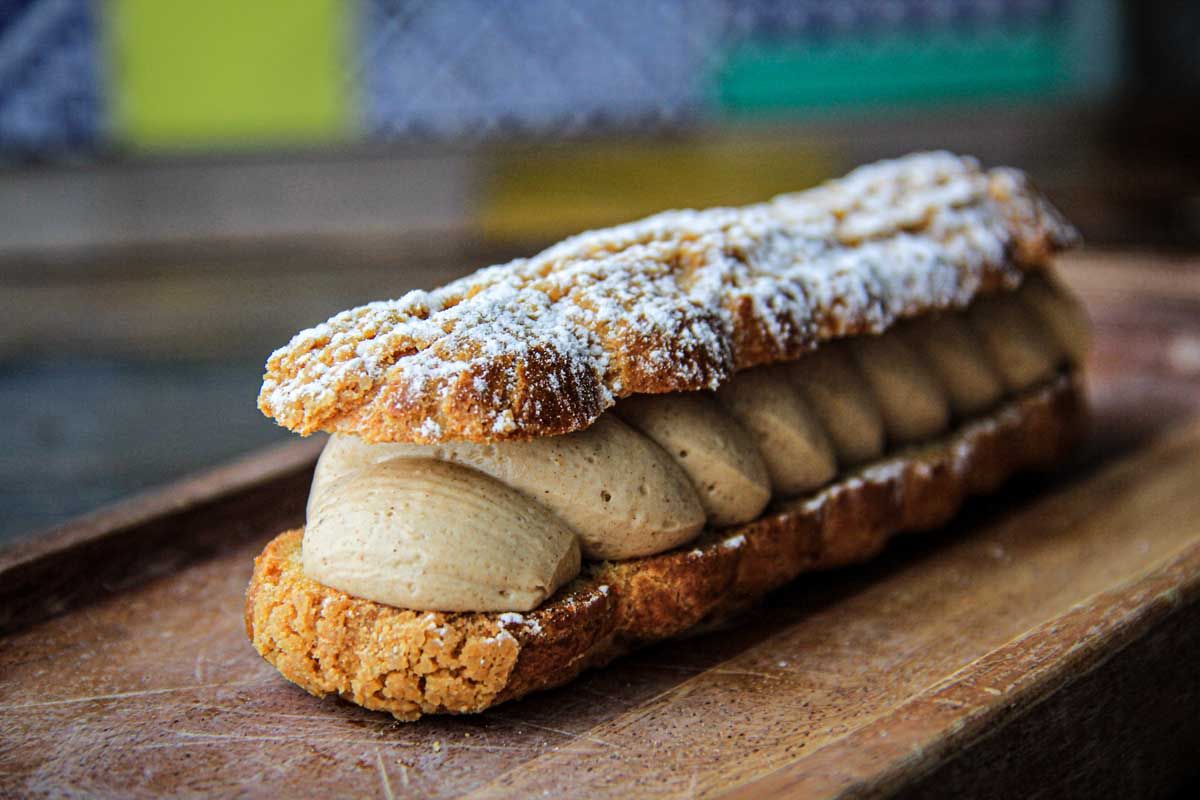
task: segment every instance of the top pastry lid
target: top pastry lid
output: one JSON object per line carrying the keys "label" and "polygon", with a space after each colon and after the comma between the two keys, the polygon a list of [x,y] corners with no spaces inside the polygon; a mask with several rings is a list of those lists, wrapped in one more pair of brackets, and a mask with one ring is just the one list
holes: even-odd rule
{"label": "top pastry lid", "polygon": [[799,357],[825,339],[884,330],[898,319],[968,304],[979,292],[1018,285],[1024,270],[1042,267],[1052,253],[1076,242],[1078,234],[1017,170],[983,170],[975,160],[940,151],[871,164],[813,189],[747,207],[666,212],[640,221],[572,237],[532,257],[477,271],[438,289],[351,309],[299,334],[269,357],[258,402],[263,413],[303,435],[321,430],[354,434],[368,441],[493,441],[561,434],[586,428],[619,398],[633,394],[714,389],[737,370]]}

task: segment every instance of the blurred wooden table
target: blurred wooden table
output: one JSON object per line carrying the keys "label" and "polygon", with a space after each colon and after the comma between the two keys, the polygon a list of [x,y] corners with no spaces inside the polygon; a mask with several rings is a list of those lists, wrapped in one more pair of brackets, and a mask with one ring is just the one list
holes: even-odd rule
{"label": "blurred wooden table", "polygon": [[1086,253],[1069,259],[1064,275],[1085,297],[1099,325],[1092,374],[1097,428],[1085,453],[1053,478],[1021,481],[938,533],[900,540],[872,565],[802,578],[774,595],[734,630],[660,644],[561,688],[469,718],[434,718],[406,725],[340,702],[316,700],[285,682],[253,653],[242,630],[241,601],[253,554],[279,529],[298,522],[315,447],[304,442],[132,501],[0,556],[0,717],[0,795],[144,796],[162,794],[449,796],[763,796],[879,796],[1158,795],[1192,775],[1200,742],[1200,395],[1200,261],[1143,255]]}

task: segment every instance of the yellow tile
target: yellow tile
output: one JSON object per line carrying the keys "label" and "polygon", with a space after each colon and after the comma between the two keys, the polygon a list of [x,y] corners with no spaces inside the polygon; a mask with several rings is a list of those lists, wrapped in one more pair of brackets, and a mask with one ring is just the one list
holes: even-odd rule
{"label": "yellow tile", "polygon": [[350,25],[347,17],[354,5],[327,0],[218,0],[110,0],[106,19],[114,110],[118,137],[135,146],[157,148],[308,143],[342,138],[352,126],[346,63]]}

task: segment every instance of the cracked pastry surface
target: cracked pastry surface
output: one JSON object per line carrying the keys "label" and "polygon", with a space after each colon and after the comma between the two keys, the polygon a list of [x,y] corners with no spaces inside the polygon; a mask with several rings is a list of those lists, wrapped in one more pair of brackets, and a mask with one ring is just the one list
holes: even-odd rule
{"label": "cracked pastry surface", "polygon": [[475,273],[431,292],[420,291],[347,311],[297,335],[269,358],[258,407],[281,424],[304,435],[319,430],[352,433],[367,441],[495,441],[561,434],[586,428],[621,396],[716,388],[738,370],[797,358],[818,343],[836,337],[884,330],[897,320],[940,309],[963,308],[980,291],[1017,285],[1024,271],[1039,268],[1052,253],[1076,240],[1076,233],[1016,170],[983,170],[974,159],[928,152],[864,167],[819,187],[749,207],[667,212],[638,222],[573,237],[535,256]]}

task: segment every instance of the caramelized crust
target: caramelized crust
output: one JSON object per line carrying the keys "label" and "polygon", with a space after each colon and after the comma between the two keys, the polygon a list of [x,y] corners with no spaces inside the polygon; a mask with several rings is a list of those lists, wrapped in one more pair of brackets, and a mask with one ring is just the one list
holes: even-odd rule
{"label": "caramelized crust", "polygon": [[779,502],[757,520],[736,528],[706,532],[699,542],[658,555],[616,563],[597,563],[538,609],[528,613],[446,613],[403,610],[347,595],[306,578],[300,565],[302,529],[281,533],[258,556],[246,600],[246,629],[257,651],[287,678],[318,697],[332,693],[409,721],[423,714],[478,712],[495,704],[567,682],[587,668],[603,664],[631,648],[728,615],[802,573],[862,561],[879,552],[893,534],[934,528],[949,520],[969,495],[990,492],[1019,470],[1048,467],[1061,458],[1079,437],[1086,414],[1077,374],[1067,372],[936,441],[903,450],[845,476],[810,496]]}
{"label": "caramelized crust", "polygon": [[586,428],[621,396],[716,388],[737,370],[794,359],[830,338],[884,330],[899,319],[945,308],[963,308],[980,292],[1017,286],[1024,271],[1042,266],[1053,252],[1073,242],[1076,234],[1017,171],[1004,169],[982,170],[973,159],[933,152],[871,165],[815,189],[740,208],[669,212],[623,226],[573,237],[532,258],[480,271],[441,288],[350,310],[299,334],[270,357],[258,403],[262,412],[303,435],[319,430],[352,433],[367,441],[494,441],[561,434]]}

